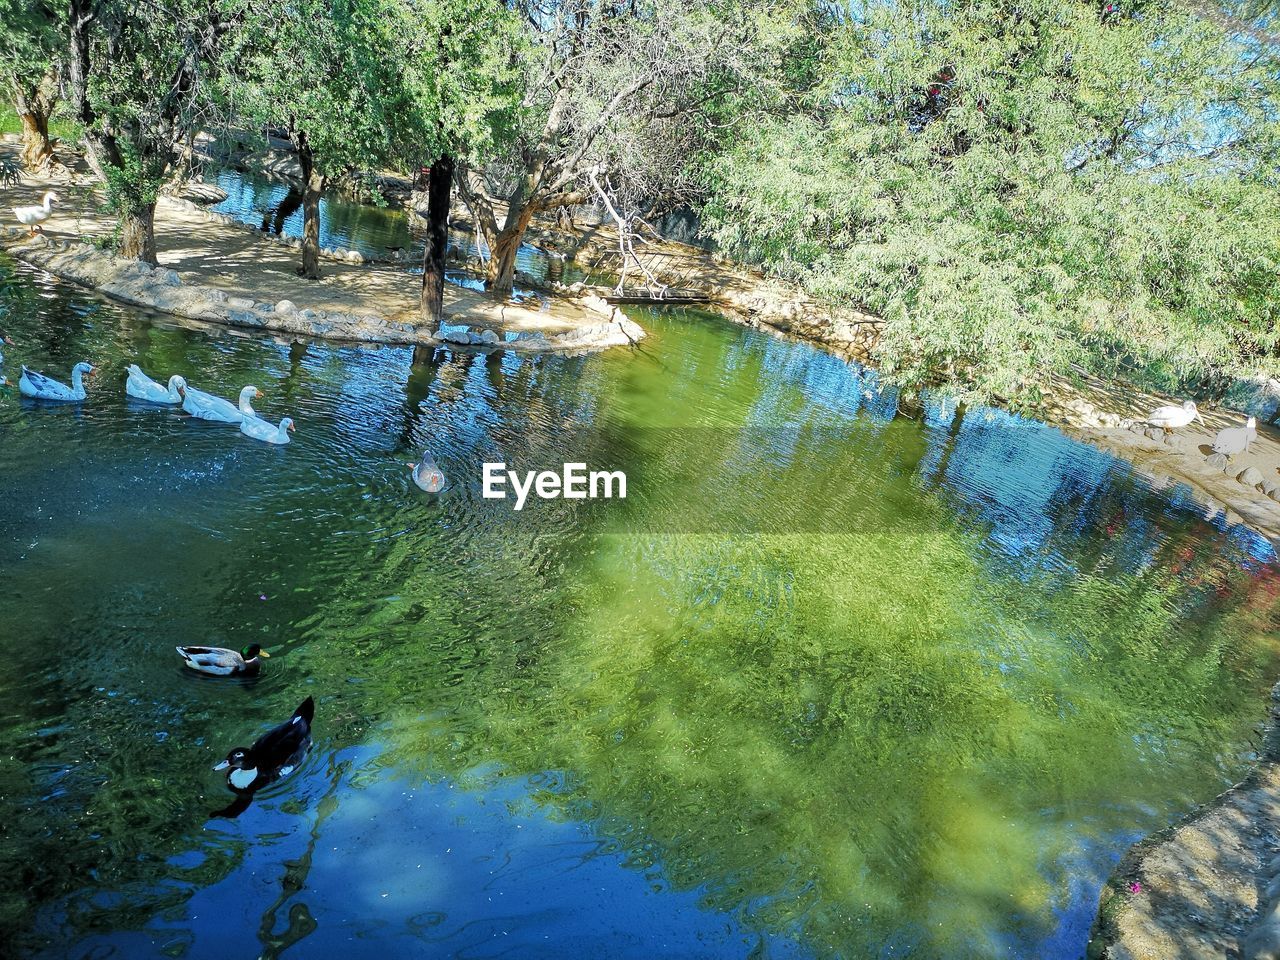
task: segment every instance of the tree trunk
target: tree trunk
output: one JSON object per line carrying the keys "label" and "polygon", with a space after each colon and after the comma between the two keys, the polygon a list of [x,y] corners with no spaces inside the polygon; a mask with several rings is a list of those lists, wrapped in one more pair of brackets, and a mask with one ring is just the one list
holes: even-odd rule
{"label": "tree trunk", "polygon": [[47,68],[41,77],[34,82],[20,82],[15,78],[11,78],[16,112],[21,120],[23,148],[20,157],[22,164],[32,171],[46,167],[53,158],[53,150],[48,128],[50,118],[59,100],[61,81],[61,69],[56,63]]}
{"label": "tree trunk", "polygon": [[135,211],[122,215],[119,222],[120,233],[119,252],[121,256],[137,260],[154,266],[158,266],[154,232],[154,203],[140,207]]}
{"label": "tree trunk", "polygon": [[28,112],[20,112],[22,127],[22,150],[20,156],[21,163],[29,170],[36,170],[45,166],[53,156],[53,149],[49,138],[48,125],[49,119],[48,115],[29,108]]}
{"label": "tree trunk", "polygon": [[486,286],[491,295],[506,297],[512,293],[517,256],[525,234],[535,212],[534,204],[530,203],[521,208],[518,213],[511,211],[507,218],[507,224],[491,244],[491,258],[488,265],[486,280]]}
{"label": "tree trunk", "polygon": [[304,279],[319,279],[320,230],[319,223],[319,204],[323,188],[323,177],[313,175],[307,178],[303,201],[304,225],[302,243],[302,263],[299,273]]}
{"label": "tree trunk", "polygon": [[420,300],[421,315],[424,322],[438,324],[444,318],[444,290],[449,218],[454,166],[454,159],[447,154],[438,157],[432,165],[428,179],[427,240],[424,252],[423,277]]}
{"label": "tree trunk", "polygon": [[320,232],[319,227],[319,204],[324,185],[324,176],[315,170],[313,153],[302,136],[298,152],[304,183],[302,208],[304,215],[304,225],[302,243],[302,264],[298,271],[299,275],[306,279],[319,279]]}

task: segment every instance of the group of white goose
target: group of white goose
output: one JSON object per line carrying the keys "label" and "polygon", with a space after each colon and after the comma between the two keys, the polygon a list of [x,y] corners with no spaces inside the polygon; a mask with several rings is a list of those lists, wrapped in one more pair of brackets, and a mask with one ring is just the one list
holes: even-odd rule
{"label": "group of white goose", "polygon": [[[284,417],[277,426],[260,418],[251,405],[253,400],[263,395],[255,386],[246,386],[241,390],[237,404],[189,386],[183,377],[176,374],[170,377],[167,386],[152,380],[135,364],[129,366],[125,390],[130,397],[156,404],[181,405],[183,410],[194,418],[239,425],[242,433],[256,440],[277,445],[290,443],[289,433],[295,430],[292,418]],[[22,396],[52,402],[79,402],[87,399],[84,378],[95,373],[97,369],[86,361],[72,367],[71,386],[22,365],[18,388]],[[2,342],[11,343],[6,337]]]}
{"label": "group of white goose", "polygon": [[147,376],[135,363],[127,368],[126,392],[130,397],[158,404],[181,404],[183,410],[194,418],[239,425],[241,432],[254,439],[273,444],[282,445],[290,442],[289,433],[295,430],[293,419],[285,417],[276,426],[261,418],[252,407],[252,401],[262,396],[261,390],[249,384],[240,391],[237,404],[189,386],[181,375],[170,376],[166,387]]}
{"label": "group of white goose", "polygon": [[[180,374],[171,375],[166,385],[151,379],[134,363],[127,368],[126,392],[128,396],[155,404],[181,405],[183,410],[194,418],[239,425],[241,432],[254,439],[277,445],[287,444],[295,427],[292,418],[285,417],[275,426],[258,416],[251,403],[263,394],[254,386],[248,385],[241,390],[236,405],[222,398],[191,387]],[[21,395],[34,399],[56,402],[79,402],[87,398],[84,378],[95,373],[97,369],[86,361],[73,366],[70,386],[22,365],[18,387]],[[445,476],[428,451],[423,451],[419,461],[408,464],[414,484],[428,493],[440,493],[445,487]],[[0,345],[10,345],[14,342],[0,333]],[[9,385],[8,380],[0,376],[0,385]],[[5,360],[0,351],[0,367]]]}
{"label": "group of white goose", "polygon": [[[1247,453],[1249,446],[1257,438],[1256,417],[1249,416],[1243,426],[1225,428],[1216,434],[1212,447],[1215,453],[1222,454],[1229,458],[1240,453]],[[1193,401],[1187,400],[1180,406],[1170,405],[1158,407],[1145,419],[1148,425],[1163,430],[1166,435],[1176,429],[1187,426],[1194,420],[1199,420],[1204,425],[1204,420]]]}

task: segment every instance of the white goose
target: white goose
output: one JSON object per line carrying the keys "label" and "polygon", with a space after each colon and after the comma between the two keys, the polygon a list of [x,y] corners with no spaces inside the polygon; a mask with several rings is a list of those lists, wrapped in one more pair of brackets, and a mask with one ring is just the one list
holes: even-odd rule
{"label": "white goose", "polygon": [[1255,417],[1249,416],[1243,427],[1236,427],[1223,429],[1216,435],[1212,448],[1215,453],[1223,454],[1229,459],[1240,453],[1248,453],[1250,444],[1257,439],[1257,422]]}
{"label": "white goose", "polygon": [[41,206],[25,206],[13,208],[15,216],[20,223],[29,227],[32,237],[38,231],[43,232],[40,224],[51,216],[53,204],[59,200],[56,193],[49,191],[44,194]]}
{"label": "white goose", "polygon": [[273,444],[282,445],[290,442],[289,432],[295,431],[293,419],[287,417],[282,419],[278,427],[273,426],[262,418],[245,416],[241,422],[240,427],[242,433],[254,439]]}
{"label": "white goose", "polygon": [[22,395],[39,399],[64,402],[77,402],[85,399],[86,393],[82,379],[85,374],[91,374],[96,369],[86,361],[75,365],[72,371],[72,387],[37,372],[30,370],[23,364],[19,385],[19,390]]}
{"label": "white goose", "polygon": [[1177,428],[1185,427],[1197,418],[1203,424],[1203,418],[1198,412],[1196,405],[1193,401],[1187,400],[1180,406],[1169,405],[1160,407],[1155,410],[1147,417],[1146,422],[1151,426],[1163,429],[1166,434]]}
{"label": "white goose", "polygon": [[179,392],[182,397],[182,409],[193,417],[207,420],[230,423],[241,423],[245,417],[257,417],[251,405],[251,401],[262,394],[255,386],[246,386],[240,391],[238,407],[226,400],[185,385],[179,388]]}
{"label": "white goose", "polygon": [[181,389],[186,387],[186,380],[180,375],[172,375],[169,379],[167,388],[149,377],[136,365],[131,365],[127,368],[128,376],[126,384],[126,392],[129,396],[154,403],[165,404],[178,404],[182,402]]}

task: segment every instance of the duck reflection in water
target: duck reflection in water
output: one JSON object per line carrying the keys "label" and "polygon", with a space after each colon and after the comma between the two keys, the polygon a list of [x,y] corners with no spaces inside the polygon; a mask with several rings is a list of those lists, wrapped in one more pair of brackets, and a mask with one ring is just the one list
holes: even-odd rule
{"label": "duck reflection in water", "polygon": [[309,696],[295,711],[290,719],[264,734],[250,748],[236,747],[223,760],[213,767],[215,771],[227,771],[227,785],[236,796],[235,800],[225,808],[211,813],[211,817],[236,818],[248,808],[255,793],[262,788],[292,773],[302,760],[311,744],[311,725],[314,714],[314,700]]}

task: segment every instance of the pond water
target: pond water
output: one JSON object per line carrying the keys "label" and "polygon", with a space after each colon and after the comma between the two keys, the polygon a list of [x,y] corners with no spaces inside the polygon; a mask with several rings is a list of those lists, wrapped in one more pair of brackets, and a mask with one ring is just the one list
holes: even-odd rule
{"label": "pond water", "polygon": [[[320,246],[356,249],[367,258],[386,258],[396,249],[404,250],[411,263],[420,263],[423,250],[423,237],[412,229],[409,217],[403,210],[356,202],[331,191],[320,200]],[[228,198],[210,209],[232,216],[241,222],[260,228],[267,216],[273,216],[290,191],[289,183],[257,172],[214,167],[205,179],[227,191]],[[559,267],[545,252],[529,244],[524,244],[517,255],[517,269],[539,279],[546,279],[549,269],[555,274]],[[300,207],[282,221],[281,230],[284,236],[301,237],[303,232],[303,213]],[[474,233],[451,231],[451,246],[465,250],[468,256],[478,256]],[[568,281],[579,278],[570,267]]]}
{"label": "pond water", "polygon": [[[0,954],[49,958],[401,957],[1080,957],[1103,879],[1129,843],[1213,796],[1247,768],[1275,673],[1277,568],[1269,548],[1245,531],[1203,521],[1185,490],[1154,491],[1119,461],[1014,417],[930,406],[922,419],[904,418],[868,374],[820,352],[696,313],[635,314],[651,335],[640,348],[577,358],[455,355],[288,343],[162,322],[0,260],[0,323],[16,342],[4,359],[61,374],[86,357],[102,369],[84,405],[55,408],[0,396],[0,898]],[[124,397],[127,363],[229,396],[247,382],[262,388],[261,413],[297,419],[296,440],[282,449]],[[209,818],[231,799],[213,763],[288,715],[306,695],[316,698],[315,745],[297,773],[261,792],[237,820]],[[628,473],[626,501],[537,501],[522,510],[480,496],[480,463],[492,459],[525,469],[576,460]],[[256,681],[216,681],[183,674],[174,644],[242,645],[256,640],[273,654]],[[428,445],[452,482],[437,500],[415,490],[403,465]]]}

